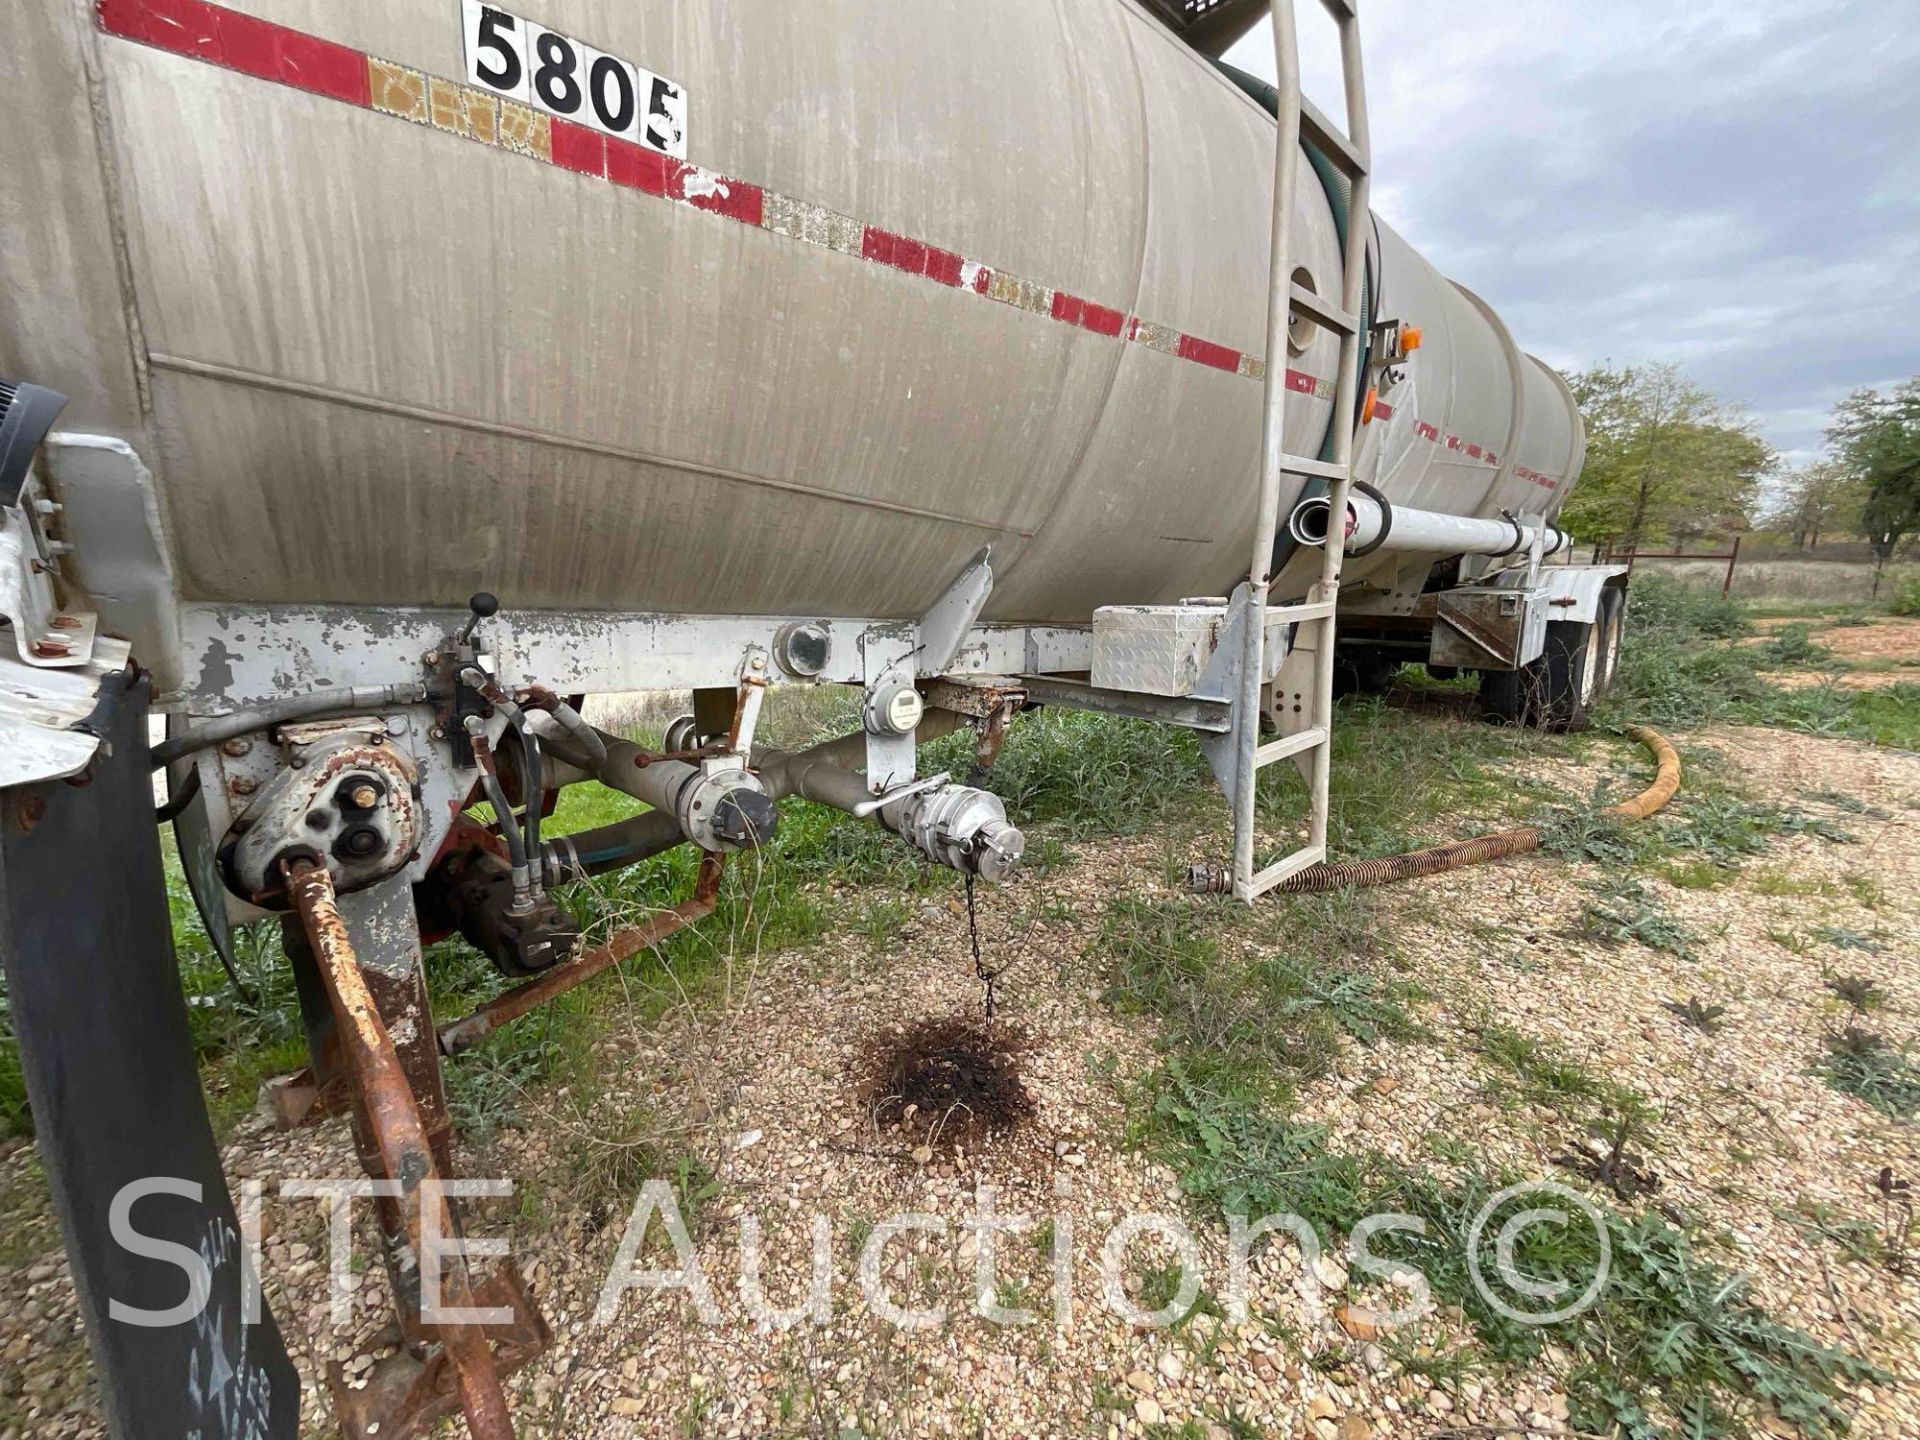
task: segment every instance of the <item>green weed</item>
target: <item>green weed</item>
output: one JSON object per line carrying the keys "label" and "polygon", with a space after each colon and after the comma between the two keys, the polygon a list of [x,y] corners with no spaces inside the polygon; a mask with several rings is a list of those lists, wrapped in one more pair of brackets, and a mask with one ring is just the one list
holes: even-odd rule
{"label": "green weed", "polygon": [[1826,1054],[1816,1062],[1813,1069],[1835,1089],[1855,1097],[1897,1120],[1910,1120],[1920,1114],[1920,1066],[1915,1066],[1907,1046],[1895,1047],[1876,1034],[1855,1025],[1827,1038]]}
{"label": "green weed", "polygon": [[1613,945],[1633,942],[1692,961],[1698,958],[1692,947],[1693,933],[1661,907],[1658,901],[1634,880],[1623,880],[1595,886],[1596,896],[1584,904],[1579,925],[1583,935]]}

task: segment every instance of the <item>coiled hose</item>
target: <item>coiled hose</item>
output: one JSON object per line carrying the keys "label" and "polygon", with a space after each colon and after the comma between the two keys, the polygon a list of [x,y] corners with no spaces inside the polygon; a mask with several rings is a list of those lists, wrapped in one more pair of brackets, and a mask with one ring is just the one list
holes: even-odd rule
{"label": "coiled hose", "polygon": [[[1386,857],[1312,866],[1274,887],[1285,893],[1320,893],[1349,888],[1365,888],[1449,871],[1537,850],[1546,836],[1543,827],[1529,826]],[[1644,746],[1658,766],[1654,781],[1638,795],[1603,812],[1626,819],[1646,819],[1666,805],[1678,790],[1682,772],[1677,752],[1665,738],[1648,727],[1633,726],[1625,731],[1626,736]],[[1225,885],[1210,883],[1208,889],[1230,889],[1230,876]]]}

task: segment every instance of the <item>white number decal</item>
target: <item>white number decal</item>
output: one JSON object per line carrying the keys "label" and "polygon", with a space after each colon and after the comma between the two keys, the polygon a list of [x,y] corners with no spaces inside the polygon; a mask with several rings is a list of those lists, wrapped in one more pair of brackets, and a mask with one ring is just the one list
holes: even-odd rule
{"label": "white number decal", "polygon": [[682,159],[687,155],[688,104],[686,91],[673,81],[480,0],[463,0],[467,83],[563,118]]}

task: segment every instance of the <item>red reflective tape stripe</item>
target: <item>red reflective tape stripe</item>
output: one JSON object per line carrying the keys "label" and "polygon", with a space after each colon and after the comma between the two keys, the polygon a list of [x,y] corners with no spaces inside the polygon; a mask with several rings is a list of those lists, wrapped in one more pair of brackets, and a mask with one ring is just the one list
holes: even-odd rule
{"label": "red reflective tape stripe", "polygon": [[1089,301],[1084,303],[1083,313],[1078,323],[1082,328],[1110,337],[1118,337],[1128,317],[1121,312]]}
{"label": "red reflective tape stripe", "polygon": [[1484,454],[1483,447],[1477,444],[1470,443],[1465,446],[1466,452],[1471,458],[1478,459],[1483,458]]}
{"label": "red reflective tape stripe", "polygon": [[674,158],[631,142],[610,138],[606,151],[606,178],[614,183],[665,198],[676,191],[683,166]]}
{"label": "red reflective tape stripe", "polygon": [[599,131],[555,117],[551,123],[551,162],[559,167],[598,178],[605,178],[607,173],[607,153],[606,138]]}
{"label": "red reflective tape stripe", "polygon": [[1374,411],[1376,418],[1385,421],[1391,420],[1395,413],[1394,407],[1383,401],[1376,401]]}
{"label": "red reflective tape stripe", "polygon": [[366,55],[344,46],[286,29],[279,38],[281,81],[288,85],[364,107],[371,105],[370,79]]}
{"label": "red reflective tape stripe", "polygon": [[[373,107],[370,60],[366,53],[204,0],[95,0],[96,21],[102,32],[364,108]],[[1138,340],[1145,329],[1155,350],[1168,354],[1168,338],[1179,359],[1236,374],[1258,375],[1260,366],[1244,366],[1245,355],[1233,348],[1142,321],[1141,317],[1011,276],[996,289],[994,269],[936,245],[875,226],[863,226],[860,252],[868,259],[981,297],[1003,299],[1026,311],[1049,295],[1053,318],[1108,338]],[[713,174],[632,142],[610,138],[585,126],[553,116],[547,156],[556,167],[727,217],[755,228],[768,228],[768,192],[761,186]],[[773,228],[792,235],[784,220],[798,209],[815,226],[845,218],[797,200],[775,196],[779,206]],[[1322,381],[1288,370],[1285,383],[1295,392],[1319,396]],[[459,85],[458,81],[426,75],[428,84]],[[812,231],[803,238],[814,244],[829,244]]]}
{"label": "red reflective tape stripe", "polygon": [[903,235],[868,225],[863,232],[862,254],[866,259],[911,273],[924,275],[927,270],[929,247],[924,243]]}
{"label": "red reflective tape stripe", "polygon": [[959,288],[962,284],[964,261],[960,254],[928,245],[925,273],[928,278],[948,287]]}
{"label": "red reflective tape stripe", "polygon": [[737,180],[723,180],[714,192],[706,194],[694,194],[687,197],[688,202],[696,208],[723,215],[749,226],[759,228],[764,220],[765,191],[762,187]]}
{"label": "red reflective tape stripe", "polygon": [[214,7],[202,0],[101,0],[96,10],[99,25],[108,32],[148,43],[172,52],[219,63],[222,57]]}
{"label": "red reflective tape stripe", "polygon": [[219,10],[216,15],[225,64],[234,69],[259,78],[278,81],[281,74],[281,39],[283,27],[237,11]]}
{"label": "red reflective tape stripe", "polygon": [[1317,393],[1317,381],[1315,376],[1289,368],[1286,373],[1286,386],[1290,391],[1311,395]]}
{"label": "red reflective tape stripe", "polygon": [[1054,291],[1052,313],[1054,319],[1109,337],[1117,338],[1127,326],[1128,317],[1123,313],[1062,291]]}
{"label": "red reflective tape stripe", "polygon": [[201,0],[99,0],[95,12],[103,32],[364,107],[372,103],[366,56],[361,52]]}
{"label": "red reflective tape stripe", "polygon": [[765,193],[762,187],[705,172],[696,167],[676,164],[669,181],[668,196],[705,211],[720,214],[757,228],[763,224]]}
{"label": "red reflective tape stripe", "polygon": [[1178,352],[1181,358],[1222,370],[1237,371],[1240,363],[1240,351],[1189,335],[1182,334],[1179,339]]}

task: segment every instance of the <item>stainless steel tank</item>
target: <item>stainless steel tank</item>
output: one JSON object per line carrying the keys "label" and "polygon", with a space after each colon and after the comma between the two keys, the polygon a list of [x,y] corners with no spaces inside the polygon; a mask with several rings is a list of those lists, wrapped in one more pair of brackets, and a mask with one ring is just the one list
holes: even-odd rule
{"label": "stainless steel tank", "polygon": [[[689,169],[562,122],[527,122],[467,85],[460,6],[395,0],[104,0],[96,7],[37,0],[9,7],[0,56],[0,121],[36,141],[0,195],[0,368],[72,394],[65,426],[124,437],[153,468],[176,589],[184,599],[374,606],[452,603],[483,587],[530,608],[916,616],[983,542],[994,544],[999,577],[986,618],[1084,623],[1095,607],[1223,593],[1243,571],[1256,494],[1273,120],[1131,0],[976,0],[965,6],[902,6],[895,0],[726,0],[642,7],[615,0],[516,0],[507,8],[684,86]],[[1464,515],[1555,512],[1579,467],[1579,419],[1559,378],[1519,352],[1497,317],[1379,226],[1380,313],[1423,328],[1425,343],[1368,434],[1392,498]],[[1288,358],[1292,453],[1317,454],[1329,420],[1337,342],[1309,328]],[[1319,186],[1301,187],[1297,261],[1320,294],[1339,293],[1336,215]]]}

